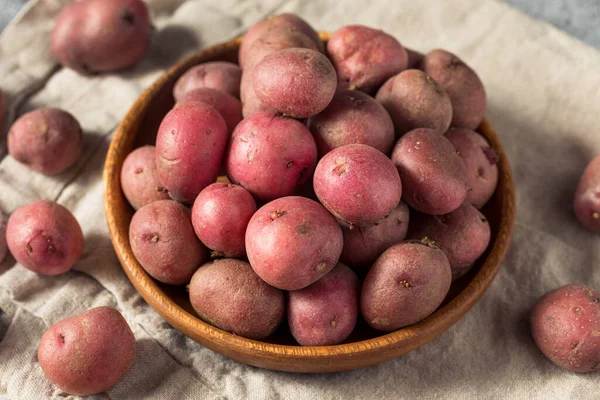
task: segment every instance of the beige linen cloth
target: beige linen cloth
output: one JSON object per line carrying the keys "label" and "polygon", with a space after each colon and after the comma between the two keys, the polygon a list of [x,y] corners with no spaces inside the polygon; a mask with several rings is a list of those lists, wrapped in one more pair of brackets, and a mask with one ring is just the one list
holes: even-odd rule
{"label": "beige linen cloth", "polygon": [[[76,115],[85,129],[85,152],[77,165],[53,179],[32,172],[6,155],[6,127],[0,136],[0,208],[6,213],[37,199],[54,199],[69,208],[80,221],[87,241],[84,254],[74,271],[55,277],[40,277],[7,259],[0,267],[0,399],[69,398],[47,381],[35,357],[40,336],[50,324],[100,304],[116,307],[123,313],[135,333],[138,347],[132,367],[121,383],[94,399],[506,399],[600,399],[600,374],[574,374],[559,369],[542,356],[531,339],[527,313],[537,298],[547,291],[567,283],[580,282],[600,288],[600,238],[583,230],[573,217],[571,203],[577,181],[587,162],[600,150],[600,53],[543,22],[533,20],[498,1],[486,0],[420,2],[409,0],[335,1],[149,0],[157,30],[149,54],[134,70],[125,73],[88,77],[55,66],[47,47],[54,17],[69,0],[33,0],[0,37],[0,86],[9,94],[9,119],[35,107],[58,106]],[[518,219],[512,247],[499,274],[478,304],[458,323],[432,342],[402,357],[375,367],[344,373],[300,375],[263,370],[235,362],[203,347],[173,329],[142,300],[125,276],[113,252],[105,224],[101,172],[111,134],[137,96],[169,66],[185,54],[236,35],[268,13],[294,11],[322,30],[333,30],[345,24],[360,23],[386,30],[406,45],[425,52],[439,46],[455,52],[476,69],[487,87],[489,103],[487,114],[508,152],[517,184]]]}

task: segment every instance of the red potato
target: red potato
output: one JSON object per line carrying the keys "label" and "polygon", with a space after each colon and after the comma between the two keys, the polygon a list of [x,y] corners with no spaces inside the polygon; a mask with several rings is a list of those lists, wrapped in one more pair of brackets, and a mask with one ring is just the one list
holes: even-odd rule
{"label": "red potato", "polygon": [[8,151],[16,160],[26,165],[33,170],[48,175],[54,175],[64,171],[78,161],[81,155],[83,144],[83,131],[78,121],[68,112],[54,108],[42,108],[22,115],[11,127],[8,133]]}
{"label": "red potato", "polygon": [[204,265],[196,271],[188,287],[191,305],[202,319],[221,329],[228,331],[240,336],[257,340],[263,339],[271,335],[280,324],[283,319],[285,310],[285,303],[284,296],[282,291],[269,285],[258,277],[247,262],[231,259],[220,259]]}
{"label": "red potato", "polygon": [[382,31],[359,25],[347,25],[335,31],[328,43],[327,49],[336,71],[340,89],[359,90],[369,94],[373,93],[389,78],[399,73],[407,68],[408,60],[408,54],[401,44],[393,37]]}
{"label": "red potato", "polygon": [[451,125],[455,127],[460,127],[475,130],[479,125],[483,119],[486,107],[486,94],[484,86],[476,73],[460,59],[455,55],[444,50],[433,50],[426,55],[421,64],[421,69],[427,74],[437,81],[448,93],[452,102],[453,113]]}
{"label": "red potato", "polygon": [[192,211],[192,224],[197,235],[207,247],[227,257],[236,258],[245,256],[245,235],[247,226],[252,216],[256,212],[257,208],[255,201],[250,193],[240,186],[224,183],[214,183],[205,188],[196,199]]}
{"label": "red potato", "polygon": [[129,227],[129,239],[133,254],[147,273],[158,281],[168,284],[177,285],[188,283],[198,267],[208,260],[208,251],[196,236],[191,220],[191,213],[188,208],[172,200],[161,200],[147,205],[141,208],[134,214]]}
{"label": "red potato", "polygon": [[254,69],[253,82],[253,89],[261,102],[277,111],[296,118],[307,118],[317,114],[326,108],[334,96],[337,85],[335,71],[330,61],[323,54],[309,49],[293,48],[278,51],[264,58]]}
{"label": "red potato", "polygon": [[345,91],[341,90],[336,93],[327,108],[315,116],[309,119],[308,126],[315,139],[320,158],[333,149],[349,144],[364,144],[375,148],[386,155],[390,153],[395,141],[395,137],[393,121],[383,106],[369,96],[359,91]]}
{"label": "red potato", "polygon": [[156,148],[153,146],[143,146],[135,150],[128,155],[125,160],[121,172],[121,186],[126,198],[135,210],[137,210],[145,205],[155,201],[166,200],[170,198],[166,189],[160,182],[156,165]]}
{"label": "red potato", "polygon": [[368,226],[383,220],[400,202],[402,191],[402,185],[398,172],[389,158],[379,151],[369,146],[361,144],[353,144],[340,147],[331,151],[320,160],[316,168],[313,181],[315,193],[323,205],[338,219],[352,226]]}
{"label": "red potato", "polygon": [[172,199],[184,203],[192,203],[203,188],[214,182],[218,176],[229,136],[226,123],[222,116],[210,105],[200,102],[193,102],[179,105],[167,113],[159,128],[156,141],[156,159],[160,182],[164,183]]}
{"label": "red potato", "polygon": [[360,306],[363,317],[373,328],[384,331],[393,331],[420,321],[434,312],[440,305],[448,292],[451,282],[451,271],[449,262],[443,251],[427,242],[402,242],[391,247],[379,257],[368,273],[363,283]]}
{"label": "red potato", "polygon": [[405,47],[405,49],[407,52],[408,58],[407,69],[419,69],[420,66],[425,55],[422,53],[418,51]]}
{"label": "red potato", "polygon": [[452,118],[452,105],[449,94],[433,79],[422,71],[411,69],[394,76],[387,81],[377,92],[376,98],[385,108],[393,119],[397,137],[401,136],[407,132],[419,128],[428,128],[433,130],[438,134],[442,134],[449,128]]}
{"label": "red potato", "polygon": [[177,81],[174,87],[173,94],[176,102],[182,101],[189,93],[199,89],[207,88],[222,92],[236,98],[240,97],[241,70],[239,66],[231,62],[219,61],[207,62],[193,67],[186,71]]}
{"label": "red potato", "polygon": [[13,212],[9,219],[6,230],[6,235],[8,247],[14,258],[25,268],[42,275],[56,275],[69,271],[80,258],[84,247],[84,239],[80,225],[70,211],[55,202],[47,201],[38,201],[19,208]]}
{"label": "red potato", "polygon": [[242,113],[242,104],[238,99],[224,92],[209,88],[201,88],[189,92],[179,100],[178,105],[179,105],[191,102],[203,102],[215,108],[223,118],[227,126],[230,135],[243,118]]}
{"label": "red potato", "polygon": [[307,181],[315,167],[317,155],[316,145],[312,136],[306,126],[296,120],[272,113],[265,112],[252,115],[241,122],[233,133],[225,163],[227,174],[231,181],[242,186],[250,192],[256,199],[266,201],[293,194]]}
{"label": "red potato", "polygon": [[425,237],[433,241],[435,245],[445,252],[451,265],[453,281],[465,274],[485,251],[490,243],[491,233],[489,223],[486,217],[472,205],[467,202],[449,214],[435,216],[418,213],[413,213],[408,238],[420,240]]}
{"label": "red potato", "polygon": [[120,382],[126,374],[134,358],[135,350],[135,337],[127,322],[117,310],[107,307],[97,307],[75,316],[63,320],[51,326],[43,335],[38,346],[37,359],[44,373],[52,383],[59,387],[62,391],[75,396],[86,396],[106,391]]}
{"label": "red potato", "polygon": [[492,196],[496,188],[498,181],[498,154],[489,144],[485,138],[476,132],[471,130],[459,128],[451,128],[445,135],[447,139],[451,142],[467,166],[468,184],[469,190],[467,196],[466,201],[478,208],[482,208]]}
{"label": "red potato", "polygon": [[1,210],[0,212],[0,263],[2,263],[6,256],[8,252],[8,249],[6,235],[6,218],[2,212]]}
{"label": "red potato", "polygon": [[409,209],[405,203],[401,203],[393,210],[379,224],[365,227],[355,227],[351,229],[345,226],[342,227],[344,238],[344,247],[340,259],[344,263],[361,273],[366,273],[379,256],[391,246],[401,242],[406,236],[409,225]]}
{"label": "red potato", "polygon": [[58,61],[65,66],[83,73],[94,73],[116,71],[130,66],[141,60],[150,46],[152,27],[148,8],[142,0],[84,0],[71,3],[65,7],[57,17],[51,37],[51,49]]}
{"label": "red potato", "polygon": [[255,272],[264,280],[271,285],[284,290],[298,290],[310,285],[327,274],[337,263],[342,250],[343,240],[341,229],[333,217],[318,203],[307,198],[292,196],[278,199],[268,203],[257,211],[251,219],[246,232],[246,249],[248,258]]}
{"label": "red potato", "polygon": [[600,156],[596,156],[587,166],[579,182],[574,198],[574,209],[575,215],[579,222],[587,229],[595,233],[600,233]]}
{"label": "red potato", "polygon": [[399,139],[392,153],[392,160],[398,169],[403,185],[403,199],[409,206],[423,213],[437,215],[450,213],[459,207],[467,197],[467,171],[465,163],[448,140],[430,129],[422,128],[408,132]]}
{"label": "red potato", "polygon": [[354,272],[343,264],[339,263],[331,271],[322,278],[305,288],[289,292],[288,311],[288,320],[291,333],[298,343],[305,346],[314,346],[333,345],[341,343],[349,336],[355,327],[358,316],[360,281]]}
{"label": "red potato", "polygon": [[559,288],[544,295],[535,305],[531,313],[531,326],[533,339],[543,354],[559,367],[575,372],[593,372],[600,371],[600,292],[582,284],[571,284]]}
{"label": "red potato", "polygon": [[248,118],[256,114],[264,112],[275,112],[274,110],[266,106],[256,95],[253,88],[253,82],[252,73],[247,72],[242,75],[241,91],[242,105],[242,114],[244,118]]}

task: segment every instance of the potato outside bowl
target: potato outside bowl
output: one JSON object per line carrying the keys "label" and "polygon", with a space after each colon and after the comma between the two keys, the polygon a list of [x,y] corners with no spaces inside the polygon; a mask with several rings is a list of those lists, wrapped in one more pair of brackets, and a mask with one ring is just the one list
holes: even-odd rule
{"label": "potato outside bowl", "polygon": [[[165,73],[139,97],[118,128],[110,145],[104,170],[106,216],[113,245],[126,275],[145,300],[172,326],[190,338],[215,351],[233,359],[258,367],[290,372],[329,372],[349,370],[369,366],[395,358],[429,342],[453,325],[478,301],[495,276],[508,250],[515,218],[515,191],[510,167],[505,153],[490,124],[485,119],[478,129],[499,153],[499,182],[495,194],[482,211],[489,220],[492,233],[490,246],[471,271],[453,284],[443,304],[428,318],[411,326],[386,334],[373,330],[361,319],[352,335],[342,345],[303,347],[295,344],[286,324],[265,341],[250,340],[221,330],[202,321],[192,309],[184,286],[175,287],[158,283],[147,274],[133,256],[128,237],[128,228],[133,212],[122,192],[120,184],[120,171],[125,158],[135,147],[154,142],[158,127],[163,117],[173,105],[172,91],[175,81],[190,67],[205,62],[219,60],[237,62],[237,53],[242,38],[237,39],[205,49],[179,63]],[[327,33],[320,33],[324,42],[331,36]]]}

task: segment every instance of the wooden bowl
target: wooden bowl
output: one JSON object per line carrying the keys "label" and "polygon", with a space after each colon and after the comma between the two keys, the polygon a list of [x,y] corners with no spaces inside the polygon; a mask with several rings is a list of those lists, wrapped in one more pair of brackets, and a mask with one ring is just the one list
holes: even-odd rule
{"label": "wooden bowl", "polygon": [[[184,334],[205,346],[230,358],[258,367],[291,372],[328,372],[348,370],[369,366],[400,356],[432,340],[453,325],[476,303],[496,275],[506,254],[512,234],[515,215],[515,189],[509,164],[500,142],[489,123],[485,119],[478,129],[499,153],[499,182],[495,194],[482,211],[489,220],[492,232],[491,245],[471,271],[452,285],[450,292],[438,310],[421,322],[388,334],[374,331],[363,320],[359,320],[356,329],[345,343],[333,346],[303,347],[295,344],[285,323],[278,331],[265,341],[250,340],[221,330],[202,321],[191,307],[185,288],[161,284],[150,277],[135,259],[129,243],[128,230],[133,211],[122,193],[120,182],[120,173],[125,157],[136,147],[154,142],[157,129],[163,117],[174,104],[172,90],[176,79],[192,66],[208,61],[223,60],[236,62],[241,37],[201,51],[170,69],[142,94],[129,111],[116,131],[108,152],[104,171],[106,216],[114,248],[125,272],[134,286],[148,303],[170,324]],[[326,32],[320,35],[325,42],[329,37]]]}

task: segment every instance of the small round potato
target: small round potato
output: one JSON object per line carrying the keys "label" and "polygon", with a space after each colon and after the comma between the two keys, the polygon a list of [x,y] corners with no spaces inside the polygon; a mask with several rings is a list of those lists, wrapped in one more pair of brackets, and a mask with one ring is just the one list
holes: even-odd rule
{"label": "small round potato", "polygon": [[0,263],[2,263],[6,256],[8,252],[7,242],[6,235],[6,218],[2,212],[1,210],[0,212]]}
{"label": "small round potato", "polygon": [[600,156],[596,156],[587,166],[579,182],[574,198],[574,209],[575,215],[579,222],[587,229],[596,233],[600,233]]}
{"label": "small round potato", "polygon": [[337,263],[343,247],[343,238],[341,228],[331,214],[317,202],[303,197],[292,196],[278,199],[268,203],[257,211],[251,219],[246,232],[246,249],[248,258],[255,272],[264,280],[271,285],[284,290],[296,290],[304,288],[326,275]]}
{"label": "small round potato", "polygon": [[335,31],[328,43],[327,49],[336,71],[340,89],[360,90],[368,94],[375,93],[382,84],[389,78],[399,73],[407,68],[408,54],[401,44],[393,37],[382,31],[359,25],[347,25]]}
{"label": "small round potato", "polygon": [[293,48],[278,51],[264,58],[254,69],[253,82],[254,91],[258,97],[265,105],[294,118],[307,118],[317,114],[325,109],[332,99],[335,93],[337,85],[336,72],[328,58],[323,54],[309,49]]}
{"label": "small round potato", "polygon": [[351,144],[334,149],[320,160],[315,171],[313,182],[315,192],[321,203],[335,216],[340,220],[352,226],[368,226],[381,221],[401,202],[402,186],[398,172],[389,158],[379,151],[369,146],[361,144]]}
{"label": "small round potato", "polygon": [[240,97],[241,70],[239,66],[230,62],[219,61],[209,62],[198,65],[191,68],[182,75],[177,81],[174,87],[173,96],[177,102],[181,101],[185,98],[187,94],[198,89],[207,88],[213,89],[227,94],[236,98]]}
{"label": "small round potato", "polygon": [[451,282],[451,271],[449,262],[443,251],[427,242],[409,242],[396,244],[384,252],[377,260],[368,273],[364,281],[361,294],[361,312],[367,323],[376,329],[384,331],[393,331],[420,321],[434,312],[442,302],[449,290]]}
{"label": "small round potato", "polygon": [[319,50],[316,44],[308,36],[301,32],[292,30],[269,30],[259,37],[253,44],[250,51],[247,56],[244,66],[244,72],[250,74],[258,64],[267,56],[281,50],[293,48],[303,48],[310,49],[315,51]]}
{"label": "small round potato", "polygon": [[335,148],[350,144],[364,144],[375,148],[388,156],[394,144],[395,140],[394,125],[391,118],[382,105],[369,96],[359,91],[341,90],[336,93],[327,108],[309,120],[308,126],[315,139],[320,158]]}
{"label": "small round potato", "polygon": [[484,86],[476,73],[460,59],[452,53],[442,50],[433,50],[426,55],[421,64],[421,69],[427,74],[437,81],[449,94],[452,104],[453,112],[451,126],[465,128],[475,130],[479,125],[483,119],[486,107],[486,95]]}
{"label": "small round potato", "polygon": [[209,248],[227,257],[235,258],[244,257],[246,253],[245,246],[245,234],[248,223],[257,209],[255,201],[250,193],[241,186],[224,183],[214,183],[205,188],[196,199],[192,211],[192,222],[195,232],[203,243]]}
{"label": "small round potato", "polygon": [[570,284],[545,294],[534,306],[531,315],[531,326],[533,339],[538,347],[547,358],[560,367],[575,372],[593,372],[600,371],[600,292],[581,284]]}
{"label": "small round potato", "polygon": [[135,337],[130,327],[119,311],[109,307],[97,307],[75,316],[63,320],[53,325],[43,334],[38,347],[37,357],[41,368],[50,381],[63,391],[74,396],[86,396],[106,391],[121,381],[126,374],[134,358],[135,350]]}
{"label": "small round potato", "polygon": [[443,134],[448,128],[452,119],[452,104],[449,96],[445,89],[429,76],[423,72],[412,68],[401,73],[389,79],[377,92],[376,98],[385,108],[393,119],[397,137],[401,136],[407,132],[419,128],[428,128],[433,130],[438,134]]}
{"label": "small round potato", "polygon": [[288,311],[288,321],[291,333],[298,343],[305,346],[314,346],[333,345],[341,343],[350,335],[356,324],[358,313],[360,283],[358,278],[352,270],[343,264],[339,263],[329,273],[314,283],[302,289],[289,292]]}
{"label": "small round potato", "polygon": [[143,146],[135,150],[128,155],[125,160],[121,172],[121,186],[126,198],[135,210],[137,210],[147,204],[156,201],[169,199],[168,190],[160,183],[156,165],[156,148],[153,146]]}
{"label": "small round potato", "polygon": [[16,160],[26,165],[33,170],[48,175],[54,175],[64,171],[75,163],[80,157],[83,145],[83,133],[79,122],[68,112],[54,108],[44,108],[29,112],[20,117],[11,127],[8,133],[8,151]]}
{"label": "small round potato", "polygon": [[70,211],[55,202],[42,200],[21,207],[12,213],[7,224],[6,233],[8,248],[15,259],[25,268],[42,275],[56,275],[69,271],[80,258],[84,247],[84,239],[80,225]]}
{"label": "small round potato", "polygon": [[409,206],[424,213],[436,215],[449,213],[458,208],[465,201],[467,194],[467,169],[464,161],[457,153],[454,147],[445,137],[430,129],[420,128],[409,132],[400,138],[392,153],[392,160],[398,169],[403,185],[403,199]]}
{"label": "small round potato", "polygon": [[208,251],[195,234],[191,219],[191,213],[188,208],[172,200],[161,200],[147,205],[139,209],[132,218],[129,229],[129,239],[133,254],[147,273],[157,280],[167,284],[178,285],[188,283],[197,268],[208,260]]}
{"label": "small round potato", "polygon": [[224,92],[209,88],[202,88],[191,91],[186,94],[179,100],[178,105],[193,102],[203,102],[210,105],[218,111],[223,118],[227,125],[229,134],[231,134],[235,128],[243,118],[242,113],[242,104],[238,99]]}
{"label": "small round potato", "polygon": [[220,259],[204,265],[198,269],[192,278],[188,288],[191,303],[194,309],[203,320],[219,328],[243,337],[258,340],[266,338],[273,333],[283,320],[285,309],[285,303],[284,296],[282,291],[269,285],[258,277],[247,262],[234,259]]}

